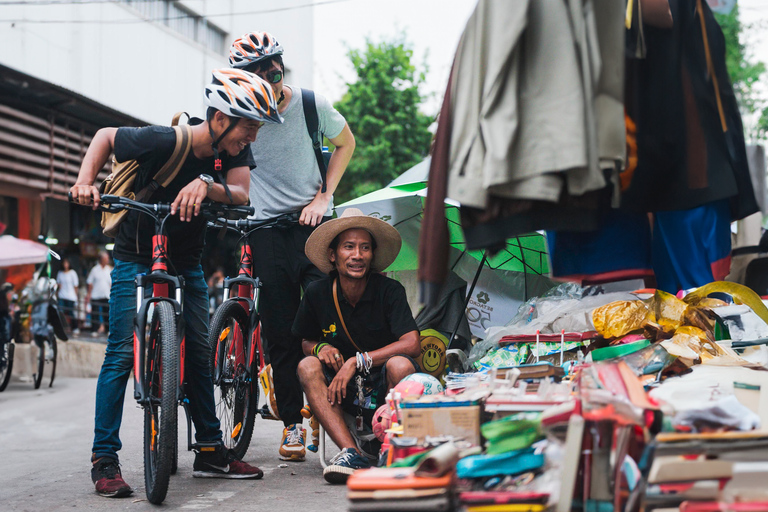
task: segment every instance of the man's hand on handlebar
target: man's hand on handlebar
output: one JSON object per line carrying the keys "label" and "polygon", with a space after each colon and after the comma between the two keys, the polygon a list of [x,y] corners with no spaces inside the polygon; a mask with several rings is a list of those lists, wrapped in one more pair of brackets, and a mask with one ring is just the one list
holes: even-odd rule
{"label": "man's hand on handlebar", "polygon": [[101,201],[98,189],[94,185],[76,184],[70,189],[71,201],[78,204],[85,205],[92,205],[94,210],[98,209]]}
{"label": "man's hand on handlebar", "polygon": [[207,195],[207,184],[201,180],[195,179],[183,188],[171,205],[171,215],[174,215],[178,209],[180,220],[190,222],[194,216],[198,216],[200,212],[200,208]]}

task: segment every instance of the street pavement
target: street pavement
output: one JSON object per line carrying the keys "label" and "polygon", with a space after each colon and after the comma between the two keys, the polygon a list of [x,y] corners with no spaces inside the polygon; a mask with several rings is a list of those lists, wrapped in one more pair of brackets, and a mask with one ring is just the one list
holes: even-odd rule
{"label": "street pavement", "polygon": [[[139,512],[159,509],[146,501],[143,478],[142,435],[142,415],[132,397],[132,382],[128,386],[121,432],[123,447],[120,453],[123,476],[134,489],[133,496],[121,499],[108,499],[96,495],[91,481],[89,460],[93,433],[93,416],[96,379],[57,378],[52,388],[34,390],[31,382],[13,380],[0,396],[0,511],[48,512],[80,509],[98,511],[126,510]],[[180,451],[178,473],[171,477],[169,492],[162,509],[180,510],[324,512],[346,510],[346,486],[331,486],[322,479],[322,468],[318,455],[308,451],[304,463],[284,463],[276,457],[283,424],[257,418],[253,440],[244,460],[264,470],[263,480],[192,479],[193,452]],[[186,427],[180,410],[179,448],[186,447]],[[329,440],[329,456],[335,454],[335,448]]]}

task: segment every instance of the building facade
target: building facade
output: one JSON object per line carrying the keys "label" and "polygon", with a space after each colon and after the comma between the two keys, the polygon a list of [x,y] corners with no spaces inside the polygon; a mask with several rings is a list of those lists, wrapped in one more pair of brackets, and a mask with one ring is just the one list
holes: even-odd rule
{"label": "building facade", "polygon": [[[130,0],[66,2],[30,0],[0,4],[0,221],[8,234],[33,239],[43,234],[59,251],[85,259],[85,263],[110,241],[100,235],[97,216],[65,202],[67,191],[73,184],[89,142],[99,128],[107,126],[169,124],[174,112],[185,111],[195,116],[204,116],[203,90],[214,68],[227,67],[230,42],[248,31],[265,30],[272,32],[286,49],[286,82],[312,88],[313,68],[313,9],[306,0],[283,0],[279,3],[262,0]],[[26,268],[14,281],[23,281],[32,271]]]}

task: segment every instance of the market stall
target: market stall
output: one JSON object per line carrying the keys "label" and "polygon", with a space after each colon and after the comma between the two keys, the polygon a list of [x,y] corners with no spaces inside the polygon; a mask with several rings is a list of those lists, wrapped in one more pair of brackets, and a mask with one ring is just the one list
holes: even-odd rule
{"label": "market stall", "polygon": [[374,417],[374,431],[383,442],[379,468],[357,471],[348,481],[350,510],[465,510],[469,511],[608,510],[722,510],[711,504],[725,501],[742,505],[727,510],[766,510],[768,490],[754,484],[768,475],[768,371],[768,309],[754,292],[740,285],[718,282],[701,287],[680,299],[664,292],[579,297],[574,285],[564,285],[549,297],[533,301],[533,311],[508,327],[497,329],[471,354],[464,373],[447,372],[442,383],[427,374],[415,374],[391,390],[386,402]]}

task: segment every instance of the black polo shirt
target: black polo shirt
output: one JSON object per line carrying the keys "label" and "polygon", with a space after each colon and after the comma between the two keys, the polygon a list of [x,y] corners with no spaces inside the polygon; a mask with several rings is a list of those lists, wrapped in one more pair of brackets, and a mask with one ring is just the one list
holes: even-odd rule
{"label": "black polo shirt", "polygon": [[[402,335],[418,329],[410,310],[404,288],[400,283],[379,273],[371,273],[362,297],[354,307],[345,299],[339,283],[337,290],[339,303],[347,328],[354,341],[363,352],[376,350],[397,341]],[[345,359],[354,357],[357,350],[347,337],[341,324],[335,307],[332,292],[333,281],[337,276],[335,270],[327,277],[312,283],[306,289],[292,328],[293,334],[303,339],[327,342],[338,349]]]}

